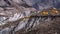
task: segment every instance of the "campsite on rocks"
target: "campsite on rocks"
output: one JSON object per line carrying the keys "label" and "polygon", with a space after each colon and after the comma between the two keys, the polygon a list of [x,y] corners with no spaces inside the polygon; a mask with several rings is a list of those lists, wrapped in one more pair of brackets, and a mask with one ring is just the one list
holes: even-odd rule
{"label": "campsite on rocks", "polygon": [[60,0],[0,0],[0,34],[60,34]]}

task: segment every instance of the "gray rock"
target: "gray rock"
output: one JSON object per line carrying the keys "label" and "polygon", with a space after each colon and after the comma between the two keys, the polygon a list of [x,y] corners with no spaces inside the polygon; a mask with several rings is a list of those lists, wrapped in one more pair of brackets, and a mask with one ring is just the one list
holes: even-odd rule
{"label": "gray rock", "polygon": [[4,0],[0,0],[0,6],[8,6],[8,5]]}

